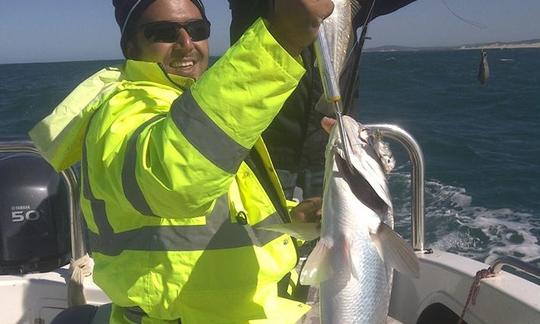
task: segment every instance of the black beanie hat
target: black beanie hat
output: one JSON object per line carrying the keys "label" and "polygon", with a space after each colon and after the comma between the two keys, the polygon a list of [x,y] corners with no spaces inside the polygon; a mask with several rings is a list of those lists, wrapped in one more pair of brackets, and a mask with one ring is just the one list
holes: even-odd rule
{"label": "black beanie hat", "polygon": [[[113,5],[115,9],[115,17],[118,24],[120,28],[122,37],[131,19],[136,16],[152,3],[155,0],[113,0]],[[194,4],[199,10],[204,20],[208,20],[205,15],[205,11],[204,6],[201,0],[191,0]]]}
{"label": "black beanie hat", "polygon": [[[140,15],[154,0],[113,0],[112,2],[115,9],[115,17],[118,24],[120,28],[121,34],[120,46],[125,57],[128,58],[126,47],[126,32],[130,23],[137,20]],[[201,0],[191,0],[193,3],[199,10],[203,19],[208,21],[206,17],[205,12],[204,6]],[[171,1],[176,1],[174,0],[168,0]]]}

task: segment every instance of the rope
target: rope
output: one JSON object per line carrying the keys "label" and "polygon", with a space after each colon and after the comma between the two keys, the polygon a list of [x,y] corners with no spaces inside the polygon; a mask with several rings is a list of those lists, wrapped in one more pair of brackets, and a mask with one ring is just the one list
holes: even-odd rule
{"label": "rope", "polygon": [[84,256],[76,260],[71,259],[69,271],[72,273],[67,284],[68,296],[68,304],[71,308],[71,306],[82,305],[86,304],[86,299],[84,295],[83,283],[84,279],[92,274],[94,264],[92,260],[87,253]]}
{"label": "rope", "polygon": [[479,29],[486,29],[487,27],[486,25],[470,20],[466,19],[459,15],[454,11],[450,8],[446,1],[447,0],[442,0],[442,2],[444,5],[453,16],[454,16],[465,23],[475,27]]}
{"label": "rope", "polygon": [[478,271],[475,276],[472,284],[470,288],[466,303],[459,319],[458,324],[462,324],[464,322],[463,319],[467,310],[468,310],[470,304],[475,305],[476,303],[476,299],[478,295],[480,288],[480,284],[481,280],[487,278],[495,276],[491,267],[490,268],[484,269]]}

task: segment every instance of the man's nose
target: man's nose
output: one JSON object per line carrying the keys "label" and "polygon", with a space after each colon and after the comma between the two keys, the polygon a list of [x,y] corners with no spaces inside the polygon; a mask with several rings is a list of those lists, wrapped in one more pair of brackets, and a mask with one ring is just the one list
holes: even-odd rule
{"label": "man's nose", "polygon": [[177,40],[176,41],[176,46],[177,44],[180,48],[189,50],[193,48],[193,42],[191,39],[191,37],[184,28],[180,28]]}

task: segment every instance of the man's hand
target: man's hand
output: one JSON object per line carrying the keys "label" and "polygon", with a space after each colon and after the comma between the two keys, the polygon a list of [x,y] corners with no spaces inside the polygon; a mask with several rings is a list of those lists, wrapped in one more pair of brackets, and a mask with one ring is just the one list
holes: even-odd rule
{"label": "man's hand", "polygon": [[269,26],[269,30],[279,43],[284,48],[293,56],[299,55],[302,50],[313,42],[317,36],[319,27],[322,21],[332,13],[334,5],[331,0],[268,0],[273,2],[273,9],[271,6],[268,18]]}
{"label": "man's hand", "polygon": [[332,118],[327,117],[323,117],[320,122],[323,129],[329,134],[334,126],[337,122],[337,120]]}
{"label": "man's hand", "polygon": [[290,213],[292,222],[315,223],[320,222],[321,218],[322,201],[321,197],[314,197],[306,199],[301,202],[296,206],[292,208]]}

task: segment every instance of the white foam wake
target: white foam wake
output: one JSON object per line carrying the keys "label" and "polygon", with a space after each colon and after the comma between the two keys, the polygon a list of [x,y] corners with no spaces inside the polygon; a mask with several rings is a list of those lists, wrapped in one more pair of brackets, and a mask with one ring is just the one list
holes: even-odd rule
{"label": "white foam wake", "polygon": [[[500,256],[512,256],[540,265],[540,232],[537,227],[540,222],[540,216],[508,208],[492,209],[480,206],[474,206],[473,197],[469,196],[464,188],[443,184],[435,180],[425,182],[426,245],[429,247],[451,252],[484,262],[489,263]],[[411,201],[410,196],[411,183],[409,174],[398,169],[398,172],[392,173],[389,179],[394,203],[396,227],[404,237],[409,238],[411,225],[410,216]]]}

